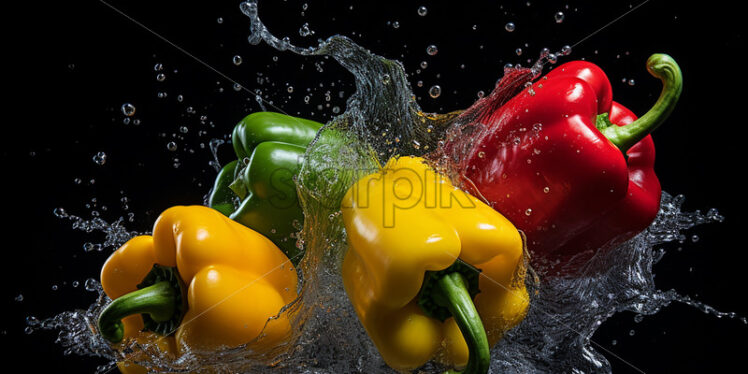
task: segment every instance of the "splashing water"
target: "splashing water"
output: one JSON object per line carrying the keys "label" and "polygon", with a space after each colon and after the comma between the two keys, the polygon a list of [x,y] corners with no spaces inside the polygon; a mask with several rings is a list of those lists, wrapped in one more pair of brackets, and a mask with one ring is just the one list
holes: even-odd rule
{"label": "splashing water", "polygon": [[[251,0],[241,4],[241,11],[250,18],[250,44],[264,42],[280,51],[288,51],[307,56],[329,56],[350,72],[355,79],[356,91],[348,98],[346,110],[326,124],[308,148],[296,183],[306,219],[298,242],[307,252],[299,267],[302,287],[298,298],[280,312],[288,315],[294,330],[290,343],[268,350],[260,350],[262,338],[237,348],[211,353],[191,352],[175,360],[162,357],[153,345],[130,343],[123,349],[113,350],[94,330],[99,311],[109,302],[98,284],[90,285],[100,296],[88,309],[67,312],[43,321],[33,319],[28,322],[30,329],[59,330],[58,342],[66,348],[65,353],[102,357],[112,362],[99,368],[101,373],[113,367],[113,362],[125,359],[162,371],[193,371],[208,367],[218,371],[244,372],[365,373],[393,372],[384,363],[359,322],[340,281],[339,268],[347,247],[339,206],[342,195],[358,178],[375,170],[386,160],[395,155],[431,155],[437,168],[454,178],[460,177],[448,159],[432,156],[445,136],[475,136],[481,129],[459,128],[460,111],[442,115],[423,113],[415,101],[402,64],[375,55],[343,36],[333,36],[314,47],[302,48],[274,36],[259,19],[257,0]],[[661,244],[685,238],[685,230],[704,223],[721,221],[722,217],[713,209],[707,213],[681,211],[683,197],[663,194],[660,212],[648,229],[616,249],[602,253],[593,259],[581,276],[573,278],[526,279],[532,298],[528,315],[521,324],[509,332],[492,350],[491,372],[525,373],[530,372],[611,372],[610,364],[590,339],[599,326],[616,312],[630,311],[643,315],[653,314],[674,301],[688,304],[719,317],[736,317],[679,295],[675,290],[661,291],[655,287],[652,267],[665,253],[654,249]],[[538,69],[507,69],[493,92],[481,100],[461,118],[469,118],[487,105],[501,105],[540,73]],[[58,217],[72,220],[75,228],[104,232],[107,238],[100,248],[118,246],[138,233],[126,231],[122,218],[110,224],[102,220],[87,221],[63,212]],[[439,370],[439,366],[429,363],[422,370],[429,372]],[[338,141],[326,141],[326,134],[333,134]]]}

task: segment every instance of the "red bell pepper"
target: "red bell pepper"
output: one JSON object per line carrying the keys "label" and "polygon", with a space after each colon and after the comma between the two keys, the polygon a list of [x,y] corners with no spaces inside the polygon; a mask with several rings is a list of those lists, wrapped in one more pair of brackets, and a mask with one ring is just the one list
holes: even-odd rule
{"label": "red bell pepper", "polygon": [[[612,101],[612,88],[604,72],[594,64],[583,61],[574,61],[561,65],[502,105],[475,103],[483,111],[477,114],[468,109],[469,120],[485,129],[458,161],[473,189],[526,234],[534,265],[547,268],[560,264],[562,273],[575,268],[603,248],[612,248],[642,231],[652,222],[658,212],[661,193],[660,185],[653,169],[655,152],[650,133],[664,121],[672,111],[683,89],[680,68],[670,56],[655,53],[647,61],[648,72],[663,81],[663,90],[656,104],[639,120],[631,111]],[[446,148],[459,149],[448,141]]]}

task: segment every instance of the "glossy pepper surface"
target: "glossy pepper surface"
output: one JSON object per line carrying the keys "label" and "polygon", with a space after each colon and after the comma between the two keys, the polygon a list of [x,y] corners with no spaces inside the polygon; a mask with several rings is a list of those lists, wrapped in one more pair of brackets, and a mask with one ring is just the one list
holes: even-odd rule
{"label": "glossy pepper surface", "polygon": [[414,369],[434,358],[456,368],[464,367],[467,373],[485,373],[490,362],[490,347],[497,342],[505,331],[521,321],[528,305],[528,297],[524,284],[523,241],[520,234],[506,218],[482,202],[457,188],[417,157],[392,158],[381,171],[362,178],[349,189],[342,201],[342,212],[349,245],[341,268],[344,286],[361,322],[387,364],[398,370]]}
{"label": "glossy pepper surface", "polygon": [[271,112],[257,112],[247,116],[235,126],[232,135],[232,142],[237,159],[224,166],[217,177],[209,202],[210,206],[240,223],[257,231],[269,238],[278,246],[296,263],[300,260],[299,251],[293,234],[301,230],[303,219],[303,213],[300,207],[293,178],[298,172],[307,146],[314,139],[322,124],[313,121]]}
{"label": "glossy pepper surface", "polygon": [[559,66],[496,110],[483,113],[476,119],[487,128],[486,133],[460,162],[461,168],[481,196],[525,233],[533,259],[549,264],[560,261],[566,265],[578,263],[590,257],[600,248],[609,248],[630,238],[647,227],[658,213],[661,192],[660,185],[653,169],[655,152],[650,133],[665,120],[674,108],[682,89],[681,70],[672,58],[663,54],[654,54],[647,61],[647,70],[663,82],[663,90],[654,107],[639,120],[631,111],[612,101],[612,88],[604,72],[593,63],[576,61]]}
{"label": "glossy pepper surface", "polygon": [[[102,268],[101,281],[104,292],[113,300],[101,313],[97,324],[99,333],[108,341],[115,343],[128,339],[157,344],[169,354],[181,354],[185,350],[210,351],[238,346],[250,342],[264,332],[259,344],[270,347],[287,339],[290,329],[289,320],[283,315],[269,323],[268,318],[277,315],[283,306],[289,303],[296,297],[297,283],[296,270],[280,249],[264,236],[227,218],[213,209],[202,206],[178,206],[165,210],[155,223],[152,236],[138,236],[131,239],[111,255]],[[134,367],[130,371],[138,370],[136,365],[127,365]]]}

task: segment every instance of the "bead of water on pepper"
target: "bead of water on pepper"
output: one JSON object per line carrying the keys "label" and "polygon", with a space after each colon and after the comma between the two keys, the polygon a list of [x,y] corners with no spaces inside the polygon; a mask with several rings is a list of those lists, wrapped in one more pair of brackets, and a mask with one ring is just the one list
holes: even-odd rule
{"label": "bead of water on pepper", "polygon": [[438,49],[437,46],[432,44],[427,47],[426,51],[428,55],[433,56],[437,54],[438,53]]}
{"label": "bead of water on pepper", "polygon": [[165,74],[161,73],[159,73],[158,75],[157,73],[156,79],[157,81],[162,82],[166,79],[166,78]]}
{"label": "bead of water on pepper", "polygon": [[508,22],[505,26],[505,30],[508,32],[513,32],[516,28],[515,24],[511,22]]}
{"label": "bead of water on pepper", "polygon": [[420,6],[417,11],[417,14],[420,16],[426,16],[428,11],[426,6]]}
{"label": "bead of water on pepper", "polygon": [[240,55],[236,55],[234,56],[233,56],[232,60],[234,64],[234,65],[239,66],[243,61],[242,57]]}

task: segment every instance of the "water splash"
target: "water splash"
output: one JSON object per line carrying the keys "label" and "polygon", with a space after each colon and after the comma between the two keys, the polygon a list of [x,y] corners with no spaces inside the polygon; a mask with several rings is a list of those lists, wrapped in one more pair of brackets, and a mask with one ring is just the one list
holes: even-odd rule
{"label": "water splash", "polygon": [[[207,367],[219,371],[301,373],[336,373],[347,372],[385,373],[394,372],[385,365],[357,319],[340,282],[339,267],[347,246],[339,206],[341,196],[357,178],[372,171],[389,158],[398,154],[426,155],[438,148],[445,136],[474,136],[482,129],[451,127],[460,112],[441,115],[423,113],[414,98],[402,65],[373,54],[344,36],[333,36],[313,47],[295,47],[288,38],[275,37],[259,19],[257,0],[243,2],[240,10],[250,18],[250,44],[264,42],[280,51],[288,51],[306,56],[330,56],[354,76],[356,91],[348,98],[346,110],[325,125],[307,150],[301,170],[296,181],[306,220],[298,242],[307,252],[299,267],[302,284],[300,297],[281,311],[289,316],[295,333],[289,343],[269,350],[261,350],[261,340],[233,349],[207,354],[193,352],[176,359],[163,358],[153,345],[132,342],[115,351],[98,336],[93,323],[102,307],[109,301],[98,287],[99,299],[86,310],[66,312],[47,320],[29,322],[30,328],[60,330],[58,342],[66,348],[66,353],[102,357],[114,362],[128,359],[158,371],[192,371]],[[535,372],[611,372],[610,364],[590,339],[599,326],[614,313],[629,311],[644,315],[653,314],[673,302],[683,302],[720,317],[736,317],[679,295],[675,290],[662,291],[655,288],[652,267],[665,253],[654,249],[662,244],[685,238],[685,231],[699,224],[722,221],[722,217],[714,210],[707,213],[681,211],[683,197],[664,194],[658,216],[647,230],[619,247],[594,258],[581,276],[573,279],[550,278],[540,282],[528,277],[528,287],[534,291],[528,317],[492,349],[492,371],[516,373]],[[477,106],[504,102],[540,73],[538,62],[533,69],[506,69],[504,78],[490,95],[478,101]],[[121,219],[112,224],[101,221],[91,222],[76,218],[72,221],[89,233],[96,230],[106,232],[104,247],[117,246],[136,234],[125,229]],[[459,177],[447,159],[436,157],[437,167],[455,177]],[[441,369],[428,363],[422,370],[429,372]],[[464,119],[480,111],[463,113]]]}

